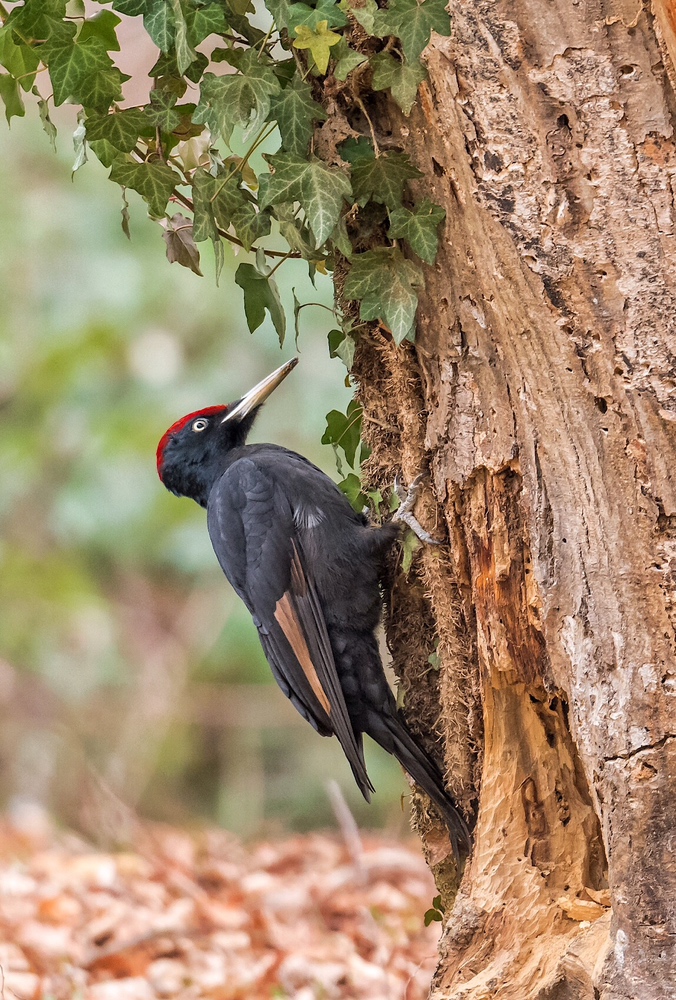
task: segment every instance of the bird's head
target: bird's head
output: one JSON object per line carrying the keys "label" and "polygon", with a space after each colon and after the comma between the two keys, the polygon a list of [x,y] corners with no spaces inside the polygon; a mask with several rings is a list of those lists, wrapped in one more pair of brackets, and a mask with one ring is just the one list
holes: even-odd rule
{"label": "bird's head", "polygon": [[239,400],[228,405],[211,406],[189,414],[174,423],[161,438],[157,450],[157,466],[159,477],[168,490],[180,496],[187,496],[206,507],[210,490],[224,470],[226,457],[231,450],[243,445],[262,404],[297,364],[295,357],[265,378]]}

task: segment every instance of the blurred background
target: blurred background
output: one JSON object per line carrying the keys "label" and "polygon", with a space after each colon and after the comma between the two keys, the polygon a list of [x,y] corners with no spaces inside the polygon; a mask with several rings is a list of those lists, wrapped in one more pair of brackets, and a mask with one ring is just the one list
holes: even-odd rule
{"label": "blurred background", "polygon": [[[367,762],[378,792],[370,808],[361,800],[337,741],[321,739],[293,710],[274,683],[247,613],[221,574],[210,546],[203,509],[166,493],[156,476],[155,447],[165,428],[187,411],[235,399],[295,352],[292,329],[282,352],[269,323],[250,336],[233,276],[238,261],[228,250],[219,288],[207,249],[202,256],[203,279],[165,259],[161,228],[147,219],[144,203],[130,191],[132,242],[121,233],[119,191],[94,157],[71,178],[73,109],[57,109],[58,153],[54,155],[31,107],[26,119],[0,123],[0,708],[0,804],[19,817],[37,806],[103,842],[124,842],[138,816],[182,824],[218,823],[246,837],[334,825],[325,780],[336,777],[359,823],[398,833],[408,829],[400,798],[407,787],[397,764],[370,743]],[[307,308],[301,313],[300,366],[266,405],[251,439],[275,441],[304,453],[336,479],[332,449],[319,443],[329,409],[345,409],[350,398],[341,361],[328,358],[326,336],[333,319],[325,309]],[[276,273],[290,318],[293,286],[301,301],[331,301],[331,281],[320,276],[314,290],[302,263],[290,262]]]}

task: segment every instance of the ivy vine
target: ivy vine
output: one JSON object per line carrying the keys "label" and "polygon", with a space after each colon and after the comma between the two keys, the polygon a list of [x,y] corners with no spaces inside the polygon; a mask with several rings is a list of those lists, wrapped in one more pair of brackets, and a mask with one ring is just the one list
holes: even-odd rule
{"label": "ivy vine", "polygon": [[[422,175],[402,150],[380,147],[367,106],[372,96],[386,90],[408,116],[427,72],[419,59],[433,32],[451,34],[444,0],[265,0],[265,8],[246,0],[113,0],[112,7],[87,17],[83,0],[26,0],[18,4],[0,4],[0,93],[8,122],[25,114],[24,94],[34,94],[42,125],[53,143],[56,131],[50,119],[50,105],[79,105],[75,169],[84,163],[90,150],[110,171],[110,179],[123,189],[122,225],[129,236],[128,188],[140,193],[151,216],[163,226],[168,258],[201,274],[199,244],[212,241],[219,274],[227,243],[250,253],[234,277],[242,291],[249,330],[258,329],[268,312],[282,344],[288,327],[274,276],[288,258],[304,258],[312,275],[341,267],[343,299],[356,302],[329,336],[330,352],[351,368],[360,322],[379,321],[398,343],[413,338],[418,290],[424,281],[420,262],[434,263],[443,210],[426,199],[416,203],[408,182]],[[142,18],[144,28],[159,50],[147,105],[123,107],[122,84],[128,79],[115,64],[121,15]],[[347,458],[353,467],[360,427],[359,414],[338,415],[349,424]],[[265,156],[258,174],[252,165],[252,154],[276,134],[279,150]],[[325,439],[344,450],[339,421],[329,419]],[[366,501],[351,472],[355,503]],[[235,156],[230,145],[234,134],[245,152]]]}

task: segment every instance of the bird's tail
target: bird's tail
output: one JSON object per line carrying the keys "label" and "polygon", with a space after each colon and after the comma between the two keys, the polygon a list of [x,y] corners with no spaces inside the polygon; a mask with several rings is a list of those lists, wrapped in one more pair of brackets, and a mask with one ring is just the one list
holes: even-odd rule
{"label": "bird's tail", "polygon": [[406,726],[400,715],[388,715],[372,713],[368,733],[383,748],[395,756],[406,771],[426,793],[438,808],[447,826],[457,864],[469,855],[471,848],[471,835],[466,822],[451,797],[445,789],[442,775],[436,764],[418,744]]}

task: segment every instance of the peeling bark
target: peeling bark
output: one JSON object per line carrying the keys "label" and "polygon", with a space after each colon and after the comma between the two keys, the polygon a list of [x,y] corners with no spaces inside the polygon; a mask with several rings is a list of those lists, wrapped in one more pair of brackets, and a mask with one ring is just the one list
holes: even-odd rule
{"label": "peeling bark", "polygon": [[[423,731],[441,731],[450,787],[470,815],[478,802],[475,849],[446,922],[435,999],[664,1000],[676,996],[676,665],[676,479],[674,177],[676,15],[670,0],[643,7],[635,0],[474,1],[452,4],[454,35],[428,48],[429,82],[409,120],[391,110],[392,141],[411,154],[424,176],[419,189],[447,209],[438,263],[428,270],[416,345],[400,351],[377,333],[361,344],[356,365],[373,456],[369,475],[384,484],[398,468],[409,478],[429,467],[432,483],[417,512],[427,528],[447,536],[447,547],[422,552],[389,620],[394,659],[408,693],[407,710]],[[456,890],[438,830],[421,805],[416,815],[448,903]],[[436,638],[442,665],[432,688],[419,682]]]}

